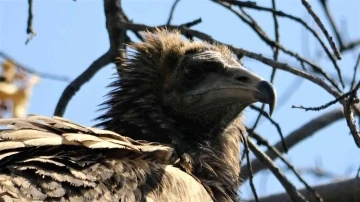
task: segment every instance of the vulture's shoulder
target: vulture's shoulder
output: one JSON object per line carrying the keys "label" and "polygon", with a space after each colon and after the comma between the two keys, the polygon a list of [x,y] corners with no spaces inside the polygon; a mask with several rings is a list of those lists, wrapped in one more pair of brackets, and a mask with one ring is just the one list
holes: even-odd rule
{"label": "vulture's shoulder", "polygon": [[29,116],[25,119],[0,119],[0,146],[0,197],[5,201],[27,201],[31,200],[44,201],[149,201],[211,201],[210,197],[197,179],[173,166],[173,147],[142,141],[136,141],[113,132],[79,125],[68,120],[58,117]]}

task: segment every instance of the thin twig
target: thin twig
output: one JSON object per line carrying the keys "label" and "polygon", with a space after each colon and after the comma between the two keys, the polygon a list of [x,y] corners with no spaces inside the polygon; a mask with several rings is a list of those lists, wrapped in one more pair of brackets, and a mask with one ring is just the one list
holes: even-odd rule
{"label": "thin twig", "polygon": [[243,134],[244,146],[245,154],[247,161],[247,163],[249,171],[250,177],[249,175],[250,186],[252,190],[254,197],[255,201],[258,202],[259,202],[259,201],[255,186],[254,187],[253,178],[254,176],[252,170],[251,164],[249,151],[249,147],[247,139],[243,133],[242,136]]}
{"label": "thin twig", "polygon": [[[318,191],[323,197],[324,201],[329,202],[339,202],[343,201],[352,202],[358,201],[360,197],[360,192],[358,191],[360,186],[360,179],[347,179],[345,180],[337,181],[326,184],[315,186],[314,189]],[[280,193],[260,198],[260,200],[268,202],[293,202],[286,193]],[[308,197],[311,202],[315,200],[308,191],[307,189],[300,189],[299,192]],[[250,202],[255,202],[251,200]]]}
{"label": "thin twig", "polygon": [[327,103],[323,105],[316,107],[305,107],[301,105],[292,105],[291,109],[292,108],[303,109],[306,111],[319,111],[325,109],[334,104],[342,100],[355,92],[354,91],[358,90],[357,89],[353,89],[348,92]]}
{"label": "thin twig", "polygon": [[328,41],[330,45],[334,52],[335,56],[339,59],[341,59],[341,55],[334,42],[328,31],[327,31],[325,27],[318,16],[315,13],[312,9],[310,4],[309,4],[307,0],[302,0],[302,4],[304,5],[308,12],[313,18],[318,25],[320,29],[321,29]]}
{"label": "thin twig", "polygon": [[110,63],[115,62],[116,57],[124,58],[126,57],[125,46],[124,42],[126,41],[126,29],[119,28],[117,25],[127,22],[127,19],[122,9],[121,5],[121,1],[117,0],[104,0],[104,10],[106,21],[106,27],[108,32],[110,44],[109,50],[97,59],[81,74],[68,85],[63,92],[59,100],[55,109],[54,115],[63,116],[67,106],[71,99],[80,88],[87,82],[103,67]]}
{"label": "thin twig", "polygon": [[35,31],[34,33],[33,24],[33,0],[28,0],[28,16],[27,27],[26,31],[29,36],[25,43],[27,45],[31,39],[32,40],[36,35]]}
{"label": "thin twig", "polygon": [[[352,109],[351,107],[355,100],[357,90],[360,88],[360,81],[359,81],[352,91],[344,107],[344,112],[347,123],[348,126],[354,139],[354,140],[358,147],[360,147],[360,138],[359,133],[356,127]],[[357,98],[356,100],[357,104],[359,101]]]}
{"label": "thin twig", "polygon": [[328,8],[327,4],[327,0],[319,0],[326,15],[331,26],[333,31],[335,34],[337,40],[339,44],[340,50],[343,48],[344,44],[341,36],[340,33],[335,24],[335,22]]}
{"label": "thin twig", "polygon": [[356,40],[355,40],[344,45],[340,50],[342,52],[353,49],[354,48],[359,45],[360,45],[360,39]]}
{"label": "thin twig", "polygon": [[[280,37],[279,30],[279,26],[276,14],[274,13],[273,12],[274,25],[275,39],[276,43],[280,44],[279,43]],[[261,108],[256,120],[249,134],[251,137],[252,132],[254,132],[260,121],[262,114],[261,112],[263,112],[265,107],[265,104],[262,104]],[[279,47],[277,46],[278,47],[273,47],[273,58],[276,62],[278,60],[279,52]],[[273,68],[272,71],[270,78],[270,82],[273,83],[274,81],[275,76],[277,68]],[[272,0],[272,4],[273,10],[276,10],[276,7],[275,0]],[[281,139],[283,139],[283,137],[281,131],[278,133],[280,133]],[[250,17],[252,16],[246,15],[252,20],[252,21],[254,20]],[[285,150],[287,150],[286,147],[285,143],[284,146]],[[279,131],[280,127],[277,127]]]}
{"label": "thin twig", "polygon": [[[268,119],[276,128],[281,138],[281,140],[283,143],[283,147],[285,152],[287,153],[288,150],[285,143],[284,138],[280,125],[271,118],[268,114],[264,112],[265,111],[261,109],[254,105],[250,105],[250,108],[259,112],[259,114],[260,114]],[[253,128],[254,128],[254,127],[248,131],[249,135],[255,132]]]}
{"label": "thin twig", "polygon": [[360,65],[360,55],[359,53],[357,60],[355,64],[353,76],[351,83],[350,89],[354,89],[352,88],[354,87],[357,73],[358,66]]}
{"label": "thin twig", "polygon": [[170,25],[172,20],[175,9],[177,5],[180,1],[181,0],[175,0],[172,6],[168,19],[166,24],[169,25]]}
{"label": "thin twig", "polygon": [[[343,118],[344,116],[343,108],[339,108],[332,110],[310,120],[306,123],[286,136],[285,142],[289,150],[296,145],[301,142],[305,140],[313,135],[318,131],[326,127]],[[254,175],[267,167],[261,163],[258,159],[254,159],[251,163],[253,169]],[[241,167],[240,179],[247,180],[249,172],[247,166],[245,165]],[[282,145],[282,141],[279,141],[273,146],[281,153],[285,152]],[[267,151],[266,153],[273,161],[278,157],[270,151]]]}
{"label": "thin twig", "polygon": [[[296,58],[296,59],[305,63],[309,65],[315,71],[320,74],[325,78],[339,91],[341,91],[336,81],[325,71],[320,67],[307,59],[301,56],[297,53],[290,51],[280,44],[272,40],[267,36],[265,31],[260,27],[258,23],[251,18],[249,18],[249,16],[241,7],[242,13],[239,12],[231,7],[231,5],[225,3],[219,0],[211,0],[214,2],[226,8],[232,12],[236,15],[245,23],[250,26],[261,39],[268,45],[272,48],[277,47],[285,53],[291,56]],[[332,61],[336,69],[340,69],[337,64],[336,61]],[[342,80],[341,75],[342,74],[338,75],[340,79],[341,82]],[[340,82],[342,86],[343,87],[344,87],[344,83]]]}
{"label": "thin twig", "polygon": [[260,148],[253,143],[249,137],[247,137],[248,141],[248,144],[251,150],[258,159],[270,169],[275,176],[280,182],[283,186],[292,200],[298,202],[303,201],[307,201],[297,190],[295,186],[287,179],[285,175],[275,164]]}
{"label": "thin twig", "polygon": [[[261,11],[271,12],[276,14],[277,16],[287,18],[294,21],[299,23],[305,27],[318,41],[324,50],[336,69],[340,69],[340,68],[333,56],[320,37],[314,29],[313,29],[303,20],[302,19],[289,14],[282,11],[278,11],[271,8],[263,7],[264,6],[250,5],[243,5],[240,7],[244,7]],[[326,77],[324,74],[324,71],[319,70],[317,66],[313,66],[311,63],[310,66],[315,69],[313,70],[321,74]],[[301,61],[298,57],[298,60],[302,63],[302,67],[304,67],[303,65],[303,61]],[[285,53],[289,54],[288,50],[285,51]],[[344,86],[343,82],[341,86]],[[360,44],[360,40],[358,43]],[[343,75],[339,75],[337,76],[341,76]]]}
{"label": "thin twig", "polygon": [[242,7],[243,6],[255,6],[257,5],[256,2],[250,1],[246,1],[230,0],[222,0],[220,1],[228,2],[228,3]]}
{"label": "thin twig", "polygon": [[39,76],[42,78],[50,79],[55,80],[67,82],[71,81],[70,80],[70,78],[64,76],[56,75],[48,73],[39,72],[37,71],[32,68],[27,67],[21,64],[8,55],[3,52],[0,51],[0,56],[6,59],[11,61],[15,66],[29,73],[38,75]]}
{"label": "thin twig", "polygon": [[100,69],[113,61],[115,57],[111,52],[106,52],[106,53],[97,59],[81,74],[66,87],[61,96],[59,100],[55,109],[54,115],[59,116],[63,116],[63,115],[70,100],[80,88],[83,84],[90,80]]}
{"label": "thin twig", "polygon": [[260,144],[265,145],[268,149],[268,151],[270,151],[276,154],[286,165],[295,175],[298,179],[298,180],[302,182],[305,186],[314,196],[319,202],[323,202],[323,200],[321,196],[303,179],[293,165],[286,160],[278,150],[274,147],[270,145],[270,143],[259,135],[255,133],[254,133],[252,137],[256,139]]}
{"label": "thin twig", "polygon": [[200,18],[197,19],[190,22],[184,23],[179,25],[179,27],[188,27],[188,28],[196,25],[202,22],[202,19]]}

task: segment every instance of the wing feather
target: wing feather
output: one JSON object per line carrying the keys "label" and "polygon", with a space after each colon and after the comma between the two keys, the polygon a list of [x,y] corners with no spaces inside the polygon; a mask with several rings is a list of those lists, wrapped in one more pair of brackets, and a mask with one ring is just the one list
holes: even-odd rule
{"label": "wing feather", "polygon": [[[0,130],[0,200],[37,201],[49,200],[56,201],[122,201],[126,202],[141,201],[187,201],[191,202],[200,201],[211,201],[210,197],[198,180],[177,168],[173,167],[174,152],[172,147],[144,141],[137,141],[113,132],[96,128],[82,126],[60,117],[51,118],[37,115],[31,115],[24,119],[0,119],[0,124],[6,128]],[[189,195],[190,190],[193,194]]]}

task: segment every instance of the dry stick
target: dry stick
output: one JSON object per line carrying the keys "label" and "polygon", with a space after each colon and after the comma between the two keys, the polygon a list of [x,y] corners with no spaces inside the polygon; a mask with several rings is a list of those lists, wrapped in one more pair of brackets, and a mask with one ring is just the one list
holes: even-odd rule
{"label": "dry stick", "polygon": [[[274,25],[275,39],[276,43],[280,44],[279,43],[280,37],[279,30],[279,26],[276,14],[273,13]],[[262,104],[260,111],[254,124],[251,130],[249,135],[251,136],[254,131],[255,131],[257,126],[260,121],[262,115],[265,107],[265,104]],[[279,52],[279,47],[273,47],[273,58],[276,62],[278,60]],[[274,81],[275,76],[277,68],[273,68],[272,71],[270,78],[270,82],[273,83]],[[273,10],[276,10],[276,7],[275,0],[272,0],[272,4]],[[283,137],[281,131],[279,133],[282,140],[283,140]],[[276,125],[279,132],[280,126],[278,125]],[[284,147],[287,152],[287,149],[285,144],[284,142]],[[249,16],[248,16],[248,17],[252,18]]]}
{"label": "dry stick", "polygon": [[175,0],[175,1],[172,6],[168,19],[166,24],[169,25],[170,25],[172,20],[175,9],[177,5],[180,1],[181,0]]}
{"label": "dry stick", "polygon": [[[348,99],[345,103],[344,110],[344,112],[346,119],[348,125],[352,134],[357,134],[357,136],[353,135],[354,141],[358,144],[356,145],[360,145],[360,139],[356,137],[359,137],[359,133],[356,127],[352,109],[351,110],[351,105],[353,104],[355,96],[357,91],[360,87],[360,81],[359,81],[353,90]],[[359,102],[358,98],[357,100],[357,104]]]}
{"label": "dry stick", "polygon": [[244,151],[247,161],[248,168],[250,173],[249,178],[250,182],[250,186],[254,196],[256,202],[260,202],[259,201],[257,194],[256,189],[253,182],[253,175],[254,177],[252,170],[251,162],[250,160],[249,147],[247,139],[244,134],[241,133],[241,130],[239,130],[243,137],[242,137],[244,141]]}
{"label": "dry stick", "polygon": [[[350,202],[357,202],[360,197],[360,179],[348,179],[344,180],[328,183],[330,184],[320,185],[313,188],[318,191],[323,197],[325,202],[339,202],[343,201]],[[260,200],[268,202],[292,202],[292,200],[288,197],[286,193],[276,194],[260,198]],[[315,200],[309,192],[305,188],[298,191],[306,196],[311,200]],[[254,202],[253,201],[247,201],[249,202]]]}
{"label": "dry stick", "polygon": [[343,48],[344,44],[342,40],[342,38],[339,31],[336,26],[335,23],[335,22],[327,6],[327,0],[319,0],[326,15],[334,33],[335,33],[336,38],[339,44],[340,50],[340,52]]}
{"label": "dry stick", "polygon": [[303,109],[306,111],[319,111],[325,109],[334,104],[342,100],[355,92],[356,92],[357,89],[353,89],[348,92],[327,103],[323,105],[316,107],[305,107],[301,105],[292,105],[291,109],[292,108]]}
{"label": "dry stick", "polygon": [[349,43],[345,44],[343,48],[339,50],[342,52],[353,49],[354,48],[359,45],[360,45],[360,38],[359,40],[355,40]]}
{"label": "dry stick", "polygon": [[[339,91],[341,91],[337,84],[337,82],[327,73],[321,68],[317,65],[296,53],[289,50],[288,50],[280,44],[275,42],[271,40],[261,28],[256,21],[255,21],[242,9],[241,9],[243,13],[241,13],[231,7],[231,5],[225,4],[225,3],[218,0],[211,0],[214,2],[219,4],[223,6],[232,12],[236,15],[245,23],[250,26],[261,39],[268,45],[272,48],[274,47],[278,47],[285,53],[296,58],[296,59],[309,65],[313,68],[314,71],[320,74],[325,78]],[[336,61],[333,65],[337,66]],[[341,77],[341,74],[337,76]],[[342,84],[341,82],[342,86],[344,86],[343,82]]]}
{"label": "dry stick", "polygon": [[257,5],[256,2],[248,1],[244,2],[246,1],[231,0],[222,0],[223,2],[227,2],[234,5],[241,6],[255,6]]}
{"label": "dry stick", "polygon": [[110,45],[109,50],[96,60],[81,74],[66,87],[61,96],[59,100],[55,109],[54,115],[59,116],[63,116],[67,106],[70,100],[80,88],[83,85],[87,82],[103,67],[115,61],[115,58],[119,56],[123,52],[118,52],[123,46],[126,38],[123,29],[118,29],[116,24],[120,24],[125,21],[123,12],[121,8],[121,2],[118,0],[104,0],[104,11],[106,19],[106,27],[109,35]]}
{"label": "dry stick", "polygon": [[33,39],[36,35],[36,34],[33,29],[33,0],[28,0],[28,7],[29,5],[28,12],[28,16],[27,27],[26,31],[29,36],[25,43],[27,45],[29,41]]}
{"label": "dry stick", "polygon": [[355,84],[356,77],[357,71],[357,69],[360,64],[360,55],[359,53],[357,60],[355,64],[353,76],[351,83],[351,85],[350,89],[354,89],[353,88]]}
{"label": "dry stick", "polygon": [[321,29],[328,41],[330,45],[334,52],[335,56],[339,59],[341,59],[341,55],[334,42],[328,31],[327,31],[325,27],[318,16],[315,13],[312,9],[310,4],[309,4],[307,0],[301,0],[303,5],[304,5],[308,12],[313,18],[318,25],[320,29]]}
{"label": "dry stick", "polygon": [[[343,118],[344,118],[343,108],[339,108],[332,110],[321,115],[309,121],[305,124],[292,132],[286,136],[285,141],[286,145],[288,146],[289,150],[296,145],[301,142],[305,140],[313,135],[318,131],[326,127]],[[262,165],[258,159],[255,159],[251,162],[254,174],[255,174],[262,170],[266,168],[266,166]],[[248,179],[248,174],[249,172],[246,165],[241,167],[241,173],[240,178],[244,180],[244,181]],[[284,151],[281,140],[279,141],[273,146],[281,153],[285,152]],[[273,161],[278,157],[270,151],[267,151],[266,153]]]}
{"label": "dry stick", "polygon": [[196,25],[202,22],[202,19],[200,18],[197,19],[187,23],[180,24],[179,27],[188,27],[188,28]]}
{"label": "dry stick", "polygon": [[23,70],[32,74],[34,74],[38,75],[42,78],[44,78],[61,81],[68,82],[71,80],[68,77],[62,76],[46,73],[36,71],[33,69],[25,66],[21,64],[8,55],[3,52],[0,51],[0,57],[2,57],[6,59],[11,61],[15,66]]}
{"label": "dry stick", "polygon": [[313,189],[311,187],[300,175],[293,165],[286,160],[278,150],[274,147],[270,145],[270,143],[259,135],[255,133],[254,133],[252,137],[257,140],[258,144],[260,144],[265,145],[268,149],[268,151],[270,151],[276,154],[286,165],[295,175],[298,179],[300,181],[305,185],[306,189],[310,191],[319,202],[323,202],[323,200],[321,196]]}
{"label": "dry stick", "polygon": [[356,40],[353,41],[346,44],[343,41],[343,39],[336,25],[335,26],[335,21],[328,8],[327,4],[327,0],[319,0],[322,7],[329,21],[333,31],[339,44],[340,50],[340,52],[342,52],[353,49],[354,48],[359,45],[360,45],[360,39]]}
{"label": "dry stick", "polygon": [[[318,78],[300,70],[295,69],[286,64],[282,64],[278,63],[277,62],[270,59],[264,57],[260,54],[253,53],[249,51],[242,49],[237,49],[233,47],[229,47],[236,53],[234,54],[238,54],[237,52],[241,50],[242,53],[247,56],[257,60],[274,67],[287,71],[304,78],[308,79],[308,80],[313,82],[324,88],[329,93],[335,97],[340,97],[342,94],[334,89],[330,86],[325,83],[322,79]],[[359,133],[355,132],[358,130],[352,130],[357,128],[356,127],[353,120],[352,111],[347,111],[345,110],[345,117],[349,128],[357,146],[358,147],[360,147],[360,138]],[[340,100],[341,104],[343,105],[344,109],[346,108],[346,102],[343,101],[345,100]]]}
{"label": "dry stick", "polygon": [[[254,105],[250,105],[250,108],[259,112],[259,114],[266,117],[276,128],[281,138],[281,140],[283,143],[283,147],[285,152],[287,153],[288,150],[284,140],[284,138],[280,125],[271,118],[268,114],[263,111],[265,110],[263,110],[258,107]],[[254,128],[253,130],[254,126],[253,128],[249,130],[251,131],[248,130],[249,135],[255,133]]]}
{"label": "dry stick", "polygon": [[101,68],[109,64],[113,61],[115,57],[112,53],[108,52],[106,52],[106,53],[97,59],[81,74],[66,87],[61,96],[58,102],[55,110],[54,115],[59,116],[63,116],[67,106],[70,100],[80,88],[85,83],[91,79]]}
{"label": "dry stick", "polygon": [[[315,30],[310,27],[305,21],[300,18],[299,18],[283,12],[284,11],[278,11],[271,8],[264,7],[255,5],[243,5],[240,7],[244,7],[261,11],[271,12],[277,15],[277,16],[287,18],[299,23],[305,27],[318,41],[324,50],[336,69],[340,69],[340,68],[336,61],[327,47]],[[311,65],[314,70],[318,72],[317,67],[315,67]],[[303,61],[300,60],[300,61],[303,65]],[[320,71],[321,75],[322,74],[324,73]],[[342,85],[344,86],[343,82]],[[360,40],[359,43],[360,45]]]}
{"label": "dry stick", "polygon": [[299,202],[302,201],[307,201],[297,190],[295,186],[286,178],[284,174],[274,163],[260,148],[253,143],[249,137],[247,137],[247,141],[249,146],[251,150],[257,158],[258,159],[270,169],[275,176],[280,182],[286,190],[288,194],[294,202],[295,201]]}

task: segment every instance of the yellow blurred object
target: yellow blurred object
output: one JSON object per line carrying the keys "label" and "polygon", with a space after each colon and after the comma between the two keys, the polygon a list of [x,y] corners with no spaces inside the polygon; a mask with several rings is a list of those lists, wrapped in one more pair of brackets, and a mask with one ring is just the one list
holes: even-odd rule
{"label": "yellow blurred object", "polygon": [[2,73],[0,76],[4,79],[0,83],[0,104],[5,109],[0,110],[0,117],[3,117],[5,112],[13,114],[10,116],[16,118],[21,118],[26,116],[29,103],[29,100],[31,96],[33,87],[39,83],[40,79],[39,75],[29,74],[21,69],[20,72],[11,61],[7,60],[2,63]]}
{"label": "yellow blurred object", "polygon": [[2,65],[2,76],[5,80],[7,82],[13,82],[14,78],[16,75],[16,68],[15,64],[11,61],[9,60],[5,60]]}

